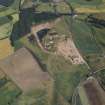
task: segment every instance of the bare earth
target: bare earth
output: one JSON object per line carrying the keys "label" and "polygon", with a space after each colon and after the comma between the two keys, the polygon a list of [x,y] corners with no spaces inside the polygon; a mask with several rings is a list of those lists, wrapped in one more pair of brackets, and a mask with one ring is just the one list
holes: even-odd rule
{"label": "bare earth", "polygon": [[90,79],[85,83],[84,84],[84,88],[86,92],[88,99],[90,103],[90,105],[105,105],[105,94],[104,89],[103,91],[99,84],[95,79]]}
{"label": "bare earth", "polygon": [[12,81],[16,84],[17,84],[17,85],[23,92],[27,92],[31,90],[39,88],[43,88],[43,87],[45,83],[50,81],[51,79],[48,74],[47,72],[43,72],[36,60],[35,60],[31,54],[27,49],[23,48],[22,48],[16,52],[15,53],[4,60],[0,62],[0,66],[1,70],[2,70],[6,73],[5,74],[9,76]]}
{"label": "bare earth", "polygon": [[62,41],[58,42],[57,48],[57,52],[59,55],[63,55],[66,59],[69,59],[72,63],[73,64],[81,64],[85,63],[84,59],[82,57],[75,46],[74,42],[69,38],[69,39]]}

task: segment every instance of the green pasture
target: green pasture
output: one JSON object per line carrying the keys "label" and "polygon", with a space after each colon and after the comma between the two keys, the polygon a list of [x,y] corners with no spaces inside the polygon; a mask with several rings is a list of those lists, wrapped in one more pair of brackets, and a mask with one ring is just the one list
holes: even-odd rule
{"label": "green pasture", "polygon": [[36,13],[37,12],[41,12],[39,13],[44,12],[58,13],[70,13],[71,11],[70,6],[65,2],[54,3],[46,1],[47,2],[42,2],[40,1],[35,3],[39,5],[35,8]]}
{"label": "green pasture", "polygon": [[75,43],[80,52],[85,55],[88,54],[98,54],[102,53],[102,51],[99,45],[95,39],[91,29],[89,25],[84,21],[79,20],[75,19],[71,19],[70,22],[71,20],[71,26],[72,36]]}
{"label": "green pasture", "polygon": [[103,69],[103,70],[96,73],[96,75],[100,81],[101,85],[101,87],[102,85],[105,90],[105,69]]}
{"label": "green pasture", "polygon": [[[99,42],[100,45],[104,52],[105,50],[105,14],[99,13],[101,14],[94,14],[93,17],[98,20],[94,21],[94,23],[90,23],[92,29],[94,34],[95,39]],[[100,22],[100,23],[99,24],[99,22]]]}
{"label": "green pasture", "polygon": [[62,17],[60,21],[55,24],[54,29],[58,34],[62,36],[63,35],[70,36],[71,33],[70,32],[68,24],[65,20],[65,17]]}
{"label": "green pasture", "polygon": [[100,0],[94,0],[90,1],[86,0],[68,0],[68,2],[72,4],[76,4],[79,5],[77,4],[81,5],[85,5],[86,7],[86,5],[91,6],[102,4],[102,1]]}
{"label": "green pasture", "polygon": [[7,17],[1,17],[0,20],[0,39],[6,38],[6,37],[10,36],[10,35],[12,31],[13,25],[12,20],[11,20]]}
{"label": "green pasture", "polygon": [[35,55],[42,65],[42,68],[48,71],[51,76],[52,76],[55,81],[55,90],[63,96],[64,96],[66,100],[69,100],[71,97],[73,93],[73,92],[80,81],[85,78],[88,73],[88,70],[86,65],[72,65],[70,61],[69,60],[65,60],[65,58],[61,56],[57,56],[44,53],[38,46],[38,45],[34,43],[35,44],[30,43],[27,38],[28,37],[24,37],[20,40],[23,45],[32,51],[34,55]]}
{"label": "green pasture", "polygon": [[9,15],[16,13],[18,13],[19,12],[20,0],[14,0],[13,3],[12,1],[10,5],[6,7],[7,6],[0,5],[0,17],[6,16]]}
{"label": "green pasture", "polygon": [[40,3],[36,9],[36,11],[41,12],[47,12],[45,11],[50,12],[54,12],[53,5],[50,4],[52,3]]}
{"label": "green pasture", "polygon": [[19,88],[11,82],[7,82],[6,84],[1,87],[0,88],[0,105],[7,105],[12,103],[18,96],[19,94],[20,96],[20,92],[21,92]]}
{"label": "green pasture", "polygon": [[85,56],[85,59],[93,72],[94,71],[105,69],[105,58],[101,55],[95,54],[91,54],[93,55],[89,55]]}
{"label": "green pasture", "polygon": [[88,69],[86,65],[72,65],[70,62],[70,61],[65,60],[63,57],[59,56],[60,57],[56,56],[49,56],[47,70],[48,68],[49,73],[52,75],[55,80],[55,83],[56,89],[66,100],[70,101],[71,98],[75,89],[79,83],[79,82],[85,78],[88,73]]}

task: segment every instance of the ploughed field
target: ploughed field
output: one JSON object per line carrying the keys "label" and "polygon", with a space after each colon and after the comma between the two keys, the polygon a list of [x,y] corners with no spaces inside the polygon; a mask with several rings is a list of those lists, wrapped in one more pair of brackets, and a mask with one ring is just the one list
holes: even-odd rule
{"label": "ploughed field", "polygon": [[101,88],[99,84],[98,85],[97,81],[93,81],[92,83],[92,81],[88,81],[88,82],[84,84],[84,88],[87,94],[87,96],[91,104],[92,105],[103,105],[105,101],[104,98],[105,93]]}

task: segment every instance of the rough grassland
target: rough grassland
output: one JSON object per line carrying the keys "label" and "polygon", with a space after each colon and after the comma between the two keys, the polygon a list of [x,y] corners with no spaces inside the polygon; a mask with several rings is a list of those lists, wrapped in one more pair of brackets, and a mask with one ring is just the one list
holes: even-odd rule
{"label": "rough grassland", "polygon": [[7,82],[4,86],[0,88],[0,105],[8,105],[8,103],[12,103],[17,97],[20,93],[20,90],[11,82]]}
{"label": "rough grassland", "polygon": [[54,78],[56,83],[56,89],[64,96],[66,100],[70,100],[73,93],[76,87],[81,80],[84,79],[87,74],[88,74],[88,70],[86,65],[80,65],[74,66],[76,65],[71,65],[71,63],[63,58],[61,57],[53,56],[51,57],[50,55],[48,62],[48,70],[51,75],[53,75]]}
{"label": "rough grassland", "polygon": [[[101,54],[102,52],[102,51],[94,38],[91,30],[87,24],[86,25],[85,21],[80,21],[77,19],[72,19],[70,20],[72,25],[71,24],[71,28],[70,26],[72,32],[72,36],[77,47],[81,53],[85,55],[90,54]],[[84,30],[83,28],[84,26]]]}

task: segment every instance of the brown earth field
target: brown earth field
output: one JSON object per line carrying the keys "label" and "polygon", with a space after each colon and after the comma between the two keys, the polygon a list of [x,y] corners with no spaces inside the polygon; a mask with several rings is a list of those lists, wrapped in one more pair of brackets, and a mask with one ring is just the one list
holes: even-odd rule
{"label": "brown earth field", "polygon": [[89,80],[84,84],[84,88],[86,92],[88,99],[91,104],[89,105],[105,105],[105,93],[100,86],[98,82],[94,79],[93,80]]}
{"label": "brown earth field", "polygon": [[44,83],[47,82],[49,82],[51,79],[48,74],[47,72],[43,72],[43,71],[40,67],[36,60],[33,57],[29,51],[25,48],[21,48],[12,55],[0,62],[0,67],[5,74],[9,77],[10,77],[11,80],[24,92],[30,92],[28,91],[33,90],[37,88],[38,90],[38,88],[42,88],[44,87]]}

